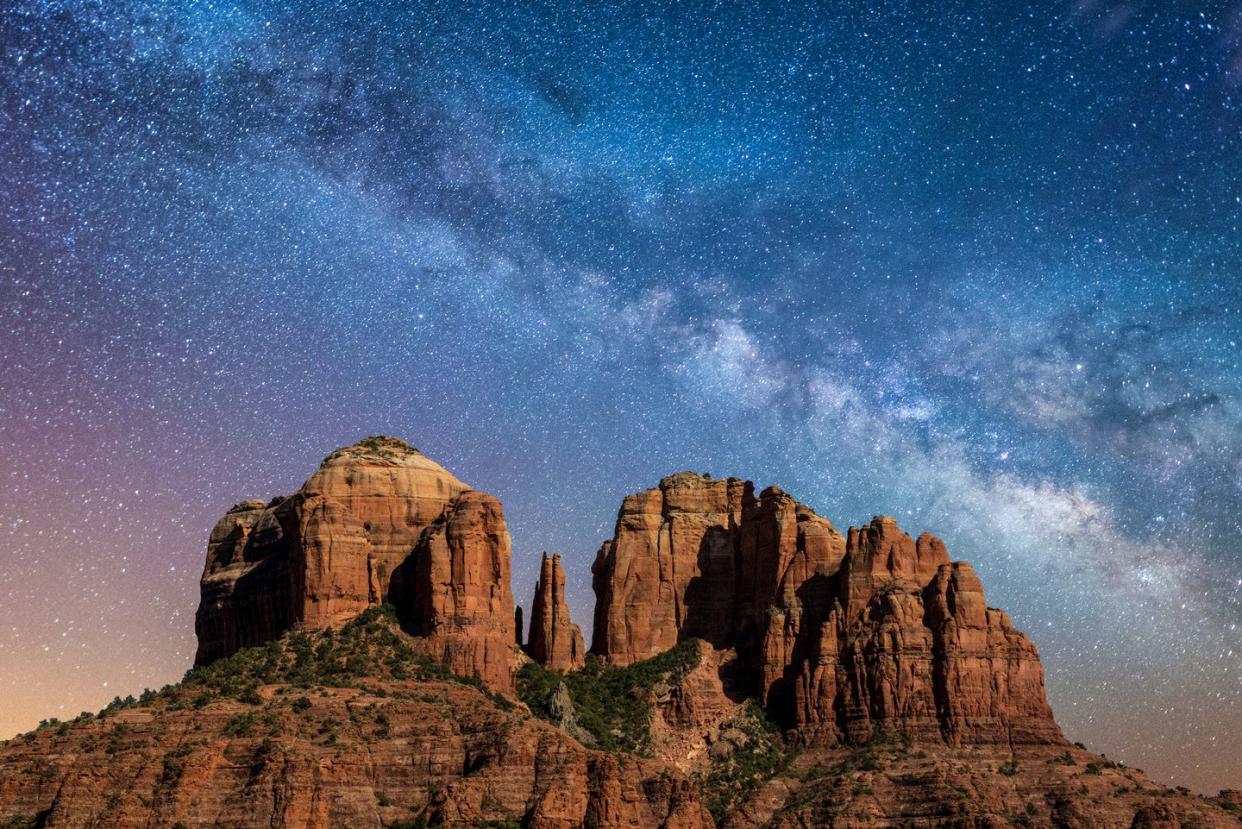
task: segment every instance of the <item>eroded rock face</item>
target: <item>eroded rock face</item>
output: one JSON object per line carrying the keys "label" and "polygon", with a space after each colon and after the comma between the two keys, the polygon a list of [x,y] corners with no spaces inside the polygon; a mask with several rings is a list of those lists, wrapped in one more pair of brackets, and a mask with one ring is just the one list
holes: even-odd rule
{"label": "eroded rock face", "polygon": [[246,501],[229,510],[211,533],[196,622],[199,645],[195,664],[203,664],[276,637],[297,626],[316,628],[346,622],[370,606],[393,602],[403,620],[428,639],[427,647],[456,672],[478,675],[500,690],[510,690],[516,635],[509,571],[510,542],[499,501],[474,490],[399,438],[371,438],[332,453],[296,494],[270,502]]}
{"label": "eroded rock face", "polygon": [[912,539],[889,517],[878,517],[843,536],[831,523],[774,486],[756,496],[751,483],[682,473],[664,479],[657,488],[625,498],[614,535],[601,549],[593,569],[597,598],[593,651],[616,665],[651,657],[685,638],[699,637],[719,648],[734,648],[749,671],[754,693],[777,718],[809,742],[864,741],[885,730],[958,744],[1003,742],[1064,743],[1045,698],[1042,669],[1034,645],[1012,626],[1006,614],[986,606],[980,582],[968,564],[951,562],[943,542],[928,533]]}
{"label": "eroded rock face", "polygon": [[565,576],[559,555],[549,556],[545,553],[542,558],[540,578],[536,586],[532,605],[531,626],[527,650],[532,659],[552,670],[567,672],[582,667],[585,662],[586,647],[580,628],[572,622],[565,598]]}
{"label": "eroded rock face", "polygon": [[248,500],[234,506],[217,522],[209,538],[206,565],[200,584],[201,598],[195,622],[198,645],[195,664],[204,664],[243,648],[275,638],[291,626],[295,617],[292,567],[278,509],[282,500],[266,503],[260,500]]}
{"label": "eroded rock face", "polygon": [[[482,492],[469,491],[462,493],[422,535],[412,555],[394,580],[393,602],[412,633],[426,638],[444,666],[463,676],[478,676],[495,689],[511,692],[516,633],[513,599],[510,587],[510,539],[499,500]],[[412,571],[407,581],[405,567]]]}
{"label": "eroded rock face", "polygon": [[674,646],[682,638],[697,637],[714,644],[732,631],[733,596],[736,585],[734,532],[740,522],[745,484],[738,479],[716,480],[684,472],[664,478],[656,488],[626,497],[619,512],[614,537],[602,545],[592,570],[596,600],[592,650],[614,664],[627,664],[654,656]]}
{"label": "eroded rock face", "polygon": [[199,645],[195,661],[202,664],[272,638],[296,625],[320,626],[344,621],[387,599],[393,572],[408,558],[422,534],[468,486],[404,442],[394,438],[373,438],[332,453],[294,495],[269,502],[247,501],[232,508],[215,526],[210,538],[196,623]]}

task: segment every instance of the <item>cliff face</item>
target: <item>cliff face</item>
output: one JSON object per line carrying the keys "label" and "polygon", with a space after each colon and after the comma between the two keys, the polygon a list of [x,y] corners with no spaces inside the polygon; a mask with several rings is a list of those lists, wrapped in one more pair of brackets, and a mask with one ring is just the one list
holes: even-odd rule
{"label": "cliff face", "polygon": [[879,517],[843,536],[828,522],[775,486],[755,495],[751,483],[682,473],[663,479],[658,487],[624,499],[614,536],[601,547],[593,572],[598,600],[592,650],[613,664],[630,664],[692,636],[737,651],[757,697],[804,741],[859,743],[887,731],[957,743],[1005,742],[1064,743],[1044,695],[1042,670],[1034,645],[1013,627],[1005,613],[986,606],[979,580],[967,563],[951,563],[943,542],[927,533],[915,540],[900,530],[892,518]]}
{"label": "cliff face", "polygon": [[619,512],[614,537],[602,544],[592,570],[596,600],[591,650],[613,664],[628,664],[666,651],[683,638],[697,637],[717,645],[730,637],[734,627],[734,597],[738,581],[734,539],[741,517],[745,485],[737,479],[714,480],[686,473],[665,477],[658,487],[626,497]]}
{"label": "cliff face", "polygon": [[481,677],[492,689],[512,691],[512,670],[516,656],[514,603],[510,587],[510,538],[499,501],[488,494],[472,491],[462,493],[422,535],[407,565],[412,572],[407,584],[401,570],[402,585],[390,596],[398,614],[407,619],[413,633],[426,638],[442,663],[456,674]]}
{"label": "cliff face", "polygon": [[315,628],[346,622],[368,608],[389,601],[455,671],[479,676],[500,690],[510,690],[515,641],[513,600],[510,588],[510,540],[499,501],[469,488],[449,472],[397,438],[371,438],[332,453],[294,495],[270,502],[246,501],[231,509],[217,524],[210,537],[195,628],[200,642],[194,663],[200,665],[272,639],[293,628]]}
{"label": "cliff face", "polygon": [[540,577],[536,586],[532,604],[531,627],[527,650],[532,659],[552,670],[566,672],[580,668],[584,665],[586,652],[584,640],[579,627],[572,622],[565,598],[565,575],[559,554],[549,557],[546,553],[542,556]]}

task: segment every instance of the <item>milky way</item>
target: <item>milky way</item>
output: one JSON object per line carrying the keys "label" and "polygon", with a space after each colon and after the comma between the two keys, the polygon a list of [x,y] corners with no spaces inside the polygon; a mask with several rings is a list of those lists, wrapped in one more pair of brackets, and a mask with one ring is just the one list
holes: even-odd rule
{"label": "milky way", "polygon": [[541,549],[564,553],[575,617],[590,619],[589,564],[623,496],[681,468],[778,484],[843,527],[891,512],[908,531],[935,530],[1042,648],[1052,704],[1069,737],[1174,782],[1209,790],[1242,782],[1242,366],[1242,7],[1129,2],[893,4],[884,11],[836,4],[544,4],[209,2],[0,2],[0,731],[5,735],[179,678],[191,659],[197,580],[210,525],[234,501],[293,491],[331,449],[372,433],[395,433],[504,502],[515,542],[515,593],[528,602]]}

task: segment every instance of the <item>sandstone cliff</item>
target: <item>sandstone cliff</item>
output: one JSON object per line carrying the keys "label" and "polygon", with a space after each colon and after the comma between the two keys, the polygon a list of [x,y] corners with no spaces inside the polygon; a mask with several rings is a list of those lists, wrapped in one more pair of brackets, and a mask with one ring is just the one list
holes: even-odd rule
{"label": "sandstone cliff", "polygon": [[457,674],[479,677],[495,690],[512,690],[512,669],[516,658],[514,605],[510,585],[510,538],[499,501],[490,495],[469,490],[456,498],[443,514],[423,533],[409,561],[410,577],[401,576],[401,585],[390,596],[393,605],[415,634],[426,638],[442,663]]}
{"label": "sandstone cliff", "polygon": [[1012,626],[1006,614],[986,606],[981,585],[968,564],[951,562],[943,542],[927,533],[915,539],[902,532],[891,517],[879,517],[843,536],[831,523],[774,486],[755,495],[752,483],[682,473],[662,479],[658,487],[624,499],[613,538],[603,544],[593,569],[597,600],[592,650],[612,664],[626,664],[649,657],[686,638],[700,638],[719,648],[735,648],[748,669],[752,692],[803,741],[860,743],[886,731],[948,742],[1064,743],[1045,698],[1042,670],[1034,645]]}
{"label": "sandstone cliff", "polygon": [[425,638],[424,645],[460,674],[477,675],[499,690],[511,690],[511,671],[515,656],[514,606],[510,587],[510,542],[501,506],[495,498],[473,490],[402,440],[379,436],[333,452],[294,495],[269,502],[247,501],[232,508],[217,524],[210,537],[196,621],[199,646],[195,662],[202,665],[246,647],[269,641],[289,630],[339,624],[385,602],[395,605],[402,620]]}
{"label": "sandstone cliff", "polygon": [[542,556],[540,577],[536,586],[532,604],[531,625],[527,651],[532,658],[549,669],[564,672],[582,667],[585,661],[585,643],[579,627],[572,622],[565,598],[565,575],[559,554],[549,557],[546,553]]}

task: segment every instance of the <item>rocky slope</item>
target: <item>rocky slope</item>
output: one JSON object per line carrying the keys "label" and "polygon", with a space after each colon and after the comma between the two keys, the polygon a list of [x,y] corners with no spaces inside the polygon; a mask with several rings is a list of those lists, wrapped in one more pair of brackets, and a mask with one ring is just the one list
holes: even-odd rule
{"label": "rocky slope", "polygon": [[511,544],[501,505],[394,438],[372,438],[331,454],[297,494],[270,502],[247,501],[230,510],[212,531],[202,584],[197,665],[181,683],[64,723],[51,722],[0,747],[0,827],[143,827],[504,827],[952,827],[956,829],[1239,829],[1237,794],[1208,799],[1155,785],[1143,775],[1065,742],[1046,701],[1038,652],[1001,611],[987,606],[977,574],[930,534],[913,538],[884,516],[844,533],[775,486],[757,493],[750,482],[680,473],[626,499],[592,570],[597,599],[591,655],[568,614],[560,557],[543,557],[525,654],[510,586]]}
{"label": "rocky slope", "polygon": [[447,672],[419,648],[423,641],[399,631],[392,616],[373,610],[341,628],[295,634],[194,670],[184,682],[134,701],[119,701],[98,715],[49,726],[10,742],[0,753],[0,826],[147,829],[200,826],[281,829],[339,829],[343,827],[485,826],[574,827],[668,826],[690,829],[712,825],[691,781],[658,760],[588,750],[564,732],[531,716],[508,698]]}

